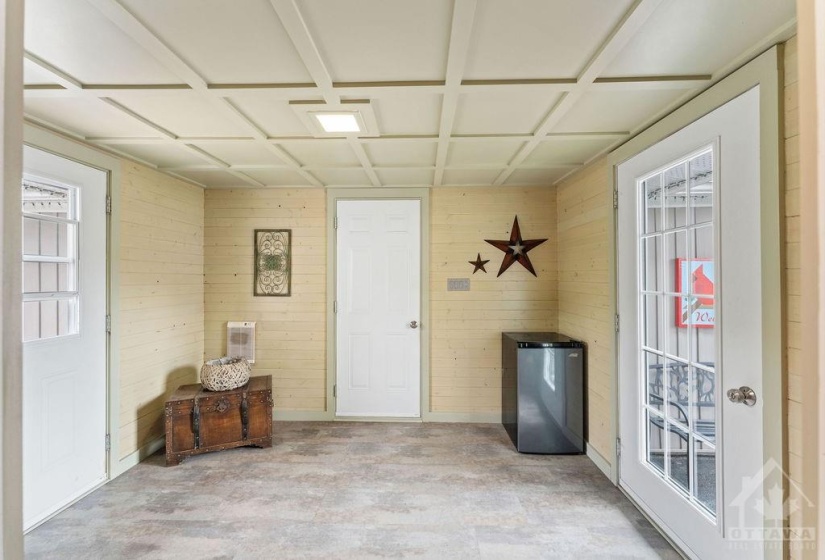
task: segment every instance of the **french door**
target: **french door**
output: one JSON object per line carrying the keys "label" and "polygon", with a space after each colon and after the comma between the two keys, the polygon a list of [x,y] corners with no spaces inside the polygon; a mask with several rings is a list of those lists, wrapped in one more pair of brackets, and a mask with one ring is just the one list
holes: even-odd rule
{"label": "french door", "polygon": [[394,417],[420,417],[421,375],[421,312],[420,308],[421,272],[421,209],[419,200],[338,200],[336,208],[337,225],[336,258],[337,267],[336,310],[336,415],[341,416]]}
{"label": "french door", "polygon": [[764,558],[767,513],[765,490],[772,466],[764,464],[763,413],[765,400],[781,397],[763,392],[763,267],[778,267],[777,255],[767,256],[761,247],[760,144],[759,88],[754,88],[618,166],[618,255],[620,446],[620,484],[690,557],[705,559]]}
{"label": "french door", "polygon": [[105,172],[26,145],[24,149],[24,176],[22,188],[23,240],[23,468],[24,528],[29,529],[71,503],[106,480],[106,355],[107,351],[106,330],[106,198],[108,178]]}

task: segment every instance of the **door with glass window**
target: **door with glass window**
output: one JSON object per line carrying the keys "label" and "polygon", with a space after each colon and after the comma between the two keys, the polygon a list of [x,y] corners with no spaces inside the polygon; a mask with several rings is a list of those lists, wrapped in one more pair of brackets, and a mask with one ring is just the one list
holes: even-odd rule
{"label": "door with glass window", "polygon": [[620,485],[692,557],[706,559],[762,558],[765,520],[765,471],[763,461],[763,399],[780,397],[763,393],[762,345],[763,341],[762,274],[764,266],[779,266],[766,260],[761,247],[759,92],[756,87],[618,166],[618,256],[620,439]]}
{"label": "door with glass window", "polygon": [[107,173],[28,146],[24,150],[24,176],[22,186],[23,239],[23,439],[24,527],[32,528],[106,480],[106,264],[107,242],[106,213]]}

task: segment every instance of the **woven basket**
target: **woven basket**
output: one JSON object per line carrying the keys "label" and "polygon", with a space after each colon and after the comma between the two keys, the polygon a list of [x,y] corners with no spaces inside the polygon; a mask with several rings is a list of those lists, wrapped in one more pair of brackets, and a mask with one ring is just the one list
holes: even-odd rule
{"label": "woven basket", "polygon": [[242,386],[247,383],[250,377],[251,368],[248,361],[242,358],[234,358],[225,357],[208,361],[203,364],[201,371],[201,382],[206,389],[213,391],[221,391],[234,389]]}

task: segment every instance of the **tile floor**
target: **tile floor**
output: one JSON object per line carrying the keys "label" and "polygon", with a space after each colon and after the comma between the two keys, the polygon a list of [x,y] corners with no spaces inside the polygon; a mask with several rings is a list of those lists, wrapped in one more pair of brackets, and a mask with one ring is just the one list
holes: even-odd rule
{"label": "tile floor", "polygon": [[206,558],[265,559],[315,558],[332,559],[411,558],[427,559],[608,558],[681,558],[586,457],[524,455],[516,453],[501,425],[486,424],[276,423],[273,449],[244,448],[190,458],[177,467],[164,467],[164,457],[158,453],[27,535],[25,557],[56,559]]}

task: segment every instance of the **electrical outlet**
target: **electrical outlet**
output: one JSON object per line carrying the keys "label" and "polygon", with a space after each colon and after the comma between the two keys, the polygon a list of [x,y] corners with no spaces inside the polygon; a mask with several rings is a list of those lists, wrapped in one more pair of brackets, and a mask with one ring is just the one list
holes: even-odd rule
{"label": "electrical outlet", "polygon": [[470,282],[469,278],[452,278],[448,279],[447,286],[447,291],[470,291]]}

